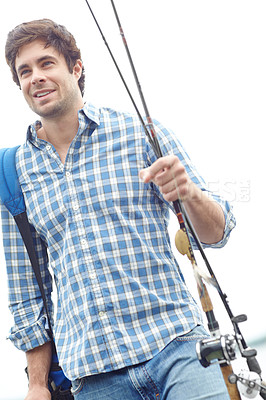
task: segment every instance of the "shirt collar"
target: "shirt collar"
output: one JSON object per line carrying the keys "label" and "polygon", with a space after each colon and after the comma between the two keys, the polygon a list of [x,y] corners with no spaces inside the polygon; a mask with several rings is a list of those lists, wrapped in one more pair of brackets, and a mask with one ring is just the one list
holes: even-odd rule
{"label": "shirt collar", "polygon": [[92,121],[96,123],[98,125],[100,125],[100,109],[97,107],[88,102],[87,101],[84,105],[83,109],[79,111],[83,111],[86,116]]}
{"label": "shirt collar", "polygon": [[[79,114],[82,113],[94,124],[91,125],[100,125],[100,109],[92,104],[88,102],[86,102],[83,108],[79,110]],[[42,126],[41,122],[38,120],[29,126],[29,127],[27,131],[27,140],[35,142],[38,140],[37,134],[37,130]]]}

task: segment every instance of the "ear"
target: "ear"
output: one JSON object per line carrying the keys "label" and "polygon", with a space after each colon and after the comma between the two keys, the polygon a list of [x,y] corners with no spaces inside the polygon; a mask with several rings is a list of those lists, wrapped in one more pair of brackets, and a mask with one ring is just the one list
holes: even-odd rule
{"label": "ear", "polygon": [[80,78],[82,73],[83,64],[82,61],[78,59],[76,62],[76,63],[73,68],[73,75],[77,78],[77,82]]}

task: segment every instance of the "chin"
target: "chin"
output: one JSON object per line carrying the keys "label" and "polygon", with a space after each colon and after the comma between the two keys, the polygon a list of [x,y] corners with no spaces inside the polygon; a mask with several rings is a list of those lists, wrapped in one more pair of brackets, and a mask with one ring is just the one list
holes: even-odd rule
{"label": "chin", "polygon": [[64,115],[64,110],[60,107],[57,105],[52,105],[54,106],[50,106],[44,107],[46,106],[40,107],[32,107],[32,110],[38,115],[43,118],[48,118],[46,119],[58,117]]}

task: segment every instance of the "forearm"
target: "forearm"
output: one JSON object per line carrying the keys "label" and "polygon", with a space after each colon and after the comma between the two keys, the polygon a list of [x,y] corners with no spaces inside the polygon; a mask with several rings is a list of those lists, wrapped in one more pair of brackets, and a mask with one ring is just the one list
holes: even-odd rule
{"label": "forearm", "polygon": [[51,362],[52,353],[52,349],[51,342],[48,342],[43,345],[26,352],[27,363],[29,382],[29,392],[38,388],[42,388],[45,392],[48,388],[48,378]]}
{"label": "forearm", "polygon": [[193,183],[191,183],[190,190],[190,195],[186,197],[183,203],[191,221],[199,238],[201,242],[208,244],[213,244],[218,242],[223,239],[225,224],[225,219],[223,211],[221,207],[214,200],[210,198]]}

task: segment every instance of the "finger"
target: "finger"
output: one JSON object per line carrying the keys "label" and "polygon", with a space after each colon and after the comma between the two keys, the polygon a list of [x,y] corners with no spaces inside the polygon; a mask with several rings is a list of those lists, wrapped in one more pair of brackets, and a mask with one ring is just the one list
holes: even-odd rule
{"label": "finger", "polygon": [[179,162],[172,165],[171,169],[166,169],[162,171],[155,176],[154,181],[158,186],[162,186],[172,182],[173,180],[177,185],[185,183],[188,179],[188,176],[186,172],[185,167]]}
{"label": "finger", "polygon": [[179,191],[178,190],[178,188],[176,182],[173,180],[170,181],[163,185],[158,185],[159,187],[159,189],[163,195],[167,195],[166,194],[175,190]]}
{"label": "finger", "polygon": [[164,156],[166,157],[162,157],[157,160],[149,167],[145,169],[149,174],[149,176],[153,178],[159,174],[163,171],[171,168],[174,162],[175,161],[179,159],[175,156]]}
{"label": "finger", "polygon": [[151,173],[150,172],[150,167],[140,170],[139,174],[139,178],[145,183],[147,183],[151,181],[153,177]]}
{"label": "finger", "polygon": [[[144,169],[140,170],[139,175],[140,179],[141,179],[146,183],[153,181],[156,183],[156,180],[157,178],[162,180],[166,171],[165,169],[160,170],[159,169],[157,173],[157,167],[156,170],[152,168],[154,166],[152,166]],[[156,173],[153,172],[155,171]]]}
{"label": "finger", "polygon": [[167,171],[166,169],[160,170],[155,176],[152,172],[151,167],[147,167],[149,168],[143,169],[139,172],[139,176],[141,180],[142,179],[144,183],[148,183],[148,182],[152,181],[158,185],[167,183],[168,182],[171,180],[171,175],[167,174],[168,169]]}
{"label": "finger", "polygon": [[180,161],[177,156],[172,155],[170,156],[166,156],[161,158],[157,160],[149,167],[141,170],[139,174],[140,179],[141,179],[146,183],[152,181],[158,185],[162,185],[172,180],[175,175],[181,175],[185,170],[184,166]]}
{"label": "finger", "polygon": [[188,194],[188,186],[186,185],[187,186],[182,185],[180,188],[174,187],[173,190],[170,190],[166,192],[161,191],[165,200],[169,202],[179,199],[183,201],[187,198]]}
{"label": "finger", "polygon": [[163,195],[164,199],[168,202],[172,202],[178,199],[179,198],[180,198],[178,194],[176,189],[168,193]]}

